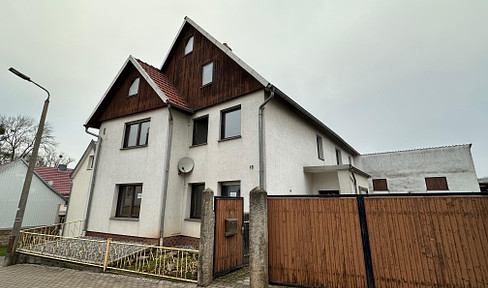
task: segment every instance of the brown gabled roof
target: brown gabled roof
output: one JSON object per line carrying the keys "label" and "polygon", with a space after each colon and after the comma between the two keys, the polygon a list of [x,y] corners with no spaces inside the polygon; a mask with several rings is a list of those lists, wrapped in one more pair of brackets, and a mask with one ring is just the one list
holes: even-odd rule
{"label": "brown gabled roof", "polygon": [[69,176],[73,169],[68,169],[64,172],[60,172],[57,167],[50,167],[36,166],[35,171],[46,183],[51,184],[50,182],[52,181],[51,187],[65,197],[69,196],[71,185],[71,180]]}
{"label": "brown gabled roof", "polygon": [[171,104],[173,104],[186,109],[190,109],[183,99],[180,94],[177,90],[170,82],[166,76],[160,71],[156,68],[144,62],[139,59],[136,59],[137,61],[148,75],[167,97]]}

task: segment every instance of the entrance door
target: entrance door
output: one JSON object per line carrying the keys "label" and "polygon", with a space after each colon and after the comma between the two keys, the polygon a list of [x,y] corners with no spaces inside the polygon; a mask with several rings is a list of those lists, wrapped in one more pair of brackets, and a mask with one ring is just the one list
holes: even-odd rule
{"label": "entrance door", "polygon": [[243,239],[242,235],[243,213],[243,197],[215,197],[215,215],[216,219],[215,226],[214,275],[219,276],[240,268],[243,266]]}

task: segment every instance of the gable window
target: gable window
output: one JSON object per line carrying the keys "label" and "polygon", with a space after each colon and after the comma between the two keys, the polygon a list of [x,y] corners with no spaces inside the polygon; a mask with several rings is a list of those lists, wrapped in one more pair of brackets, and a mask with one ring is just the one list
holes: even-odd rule
{"label": "gable window", "polygon": [[202,86],[205,86],[211,84],[213,79],[213,62],[203,66],[202,77]]}
{"label": "gable window", "polygon": [[200,184],[192,184],[191,187],[192,191],[191,192],[191,197],[190,214],[190,218],[195,219],[200,219],[201,217],[202,197],[202,193],[206,184],[202,183]]}
{"label": "gable window", "polygon": [[125,125],[125,131],[123,148],[137,147],[142,146],[147,146],[150,124],[150,120],[146,119],[135,122],[127,123]]}
{"label": "gable window", "polygon": [[140,207],[142,195],[142,184],[137,184],[133,185],[119,185],[119,191],[117,205],[116,213],[115,217],[139,218]]}
{"label": "gable window", "polygon": [[388,191],[387,182],[387,180],[385,179],[373,179],[373,190],[378,191]]}
{"label": "gable window", "polygon": [[448,188],[447,181],[446,177],[426,177],[425,180],[427,190],[432,190],[436,191],[441,190],[449,190]]}
{"label": "gable window", "polygon": [[225,139],[237,137],[241,136],[241,108],[242,107],[238,106],[233,108],[228,109],[221,112],[221,139]]}
{"label": "gable window", "polygon": [[225,182],[221,183],[221,196],[234,197],[240,197],[240,182],[238,181],[234,181],[236,182]]}
{"label": "gable window", "polygon": [[89,170],[93,169],[94,163],[94,155],[90,155],[92,156],[89,156],[88,161],[87,170]]}
{"label": "gable window", "polygon": [[140,78],[135,78],[137,79],[133,80],[129,89],[128,97],[132,97],[137,95],[138,94],[138,90],[139,86]]}
{"label": "gable window", "polygon": [[320,160],[324,160],[324,159],[323,142],[322,137],[318,135],[317,135],[316,139],[317,143],[317,149],[318,157]]}
{"label": "gable window", "polygon": [[198,145],[205,144],[207,143],[208,127],[208,115],[193,120],[193,138],[192,145]]}
{"label": "gable window", "polygon": [[185,48],[184,55],[186,55],[192,52],[193,50],[193,44],[194,38],[193,36],[189,38],[186,43]]}
{"label": "gable window", "polygon": [[337,165],[342,165],[343,161],[342,163],[342,153],[340,149],[336,148],[336,159]]}

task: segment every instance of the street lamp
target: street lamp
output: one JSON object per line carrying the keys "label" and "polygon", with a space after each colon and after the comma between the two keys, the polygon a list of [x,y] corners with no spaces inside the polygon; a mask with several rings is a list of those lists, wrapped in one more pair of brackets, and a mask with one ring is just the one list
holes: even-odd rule
{"label": "street lamp", "polygon": [[14,222],[5,260],[5,267],[14,264],[14,256],[15,248],[18,243],[18,238],[24,215],[26,205],[31,184],[39,149],[42,136],[49,103],[50,95],[49,91],[33,81],[29,77],[22,73],[11,67],[9,70],[10,71],[19,77],[34,84],[46,92],[48,96],[44,103],[43,109],[35,140],[34,146],[30,157],[28,169],[26,174],[20,199]]}

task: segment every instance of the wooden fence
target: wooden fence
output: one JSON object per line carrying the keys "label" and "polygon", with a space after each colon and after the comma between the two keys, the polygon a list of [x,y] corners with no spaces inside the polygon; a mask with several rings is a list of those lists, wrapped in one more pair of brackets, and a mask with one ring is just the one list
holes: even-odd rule
{"label": "wooden fence", "polygon": [[352,198],[343,199],[337,198],[268,198],[269,281],[273,283],[281,283],[319,287],[365,287],[366,281],[363,252],[356,199]]}
{"label": "wooden fence", "polygon": [[488,197],[464,196],[453,197],[373,197],[365,199],[372,257],[373,268],[376,287],[488,287]]}
{"label": "wooden fence", "polygon": [[322,287],[488,287],[488,195],[467,194],[461,195],[368,196],[284,197],[268,197],[269,276],[270,282],[296,285]]}

